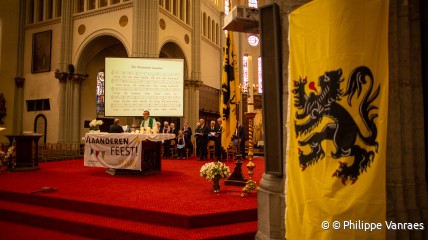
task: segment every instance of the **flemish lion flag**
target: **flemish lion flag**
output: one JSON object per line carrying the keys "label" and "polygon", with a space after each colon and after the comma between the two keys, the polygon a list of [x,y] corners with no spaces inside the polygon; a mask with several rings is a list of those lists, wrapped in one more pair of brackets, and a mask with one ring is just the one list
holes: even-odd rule
{"label": "flemish lion flag", "polygon": [[221,95],[220,110],[220,114],[223,118],[222,129],[223,129],[222,136],[222,148],[227,149],[231,141],[232,135],[234,134],[237,122],[237,111],[236,107],[240,100],[239,78],[238,75],[238,65],[236,52],[235,52],[233,32],[228,31],[226,39],[226,45],[223,50],[224,55],[223,64]]}
{"label": "flemish lion flag", "polygon": [[[389,0],[315,0],[297,9],[290,14],[289,42],[290,46],[289,79],[290,98],[289,105],[287,162],[286,217],[286,239],[343,239],[350,240],[386,238],[386,192],[385,167],[388,102],[388,18]],[[366,230],[367,225],[376,228]]]}

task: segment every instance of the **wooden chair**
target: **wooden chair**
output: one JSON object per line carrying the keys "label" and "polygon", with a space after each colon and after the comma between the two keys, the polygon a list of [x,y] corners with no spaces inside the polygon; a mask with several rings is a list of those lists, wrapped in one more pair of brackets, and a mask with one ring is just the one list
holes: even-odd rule
{"label": "wooden chair", "polygon": [[195,140],[190,140],[192,141],[193,149],[193,154],[195,157],[197,153],[196,152],[196,147],[197,149],[196,142]]}
{"label": "wooden chair", "polygon": [[171,139],[173,140],[170,140],[170,150],[171,156],[173,159],[176,154],[177,156],[177,146],[176,146],[177,144],[175,139]]}
{"label": "wooden chair", "polygon": [[213,158],[215,155],[215,141],[213,140],[209,140],[207,146],[207,150],[208,156],[209,158]]}
{"label": "wooden chair", "polygon": [[236,148],[233,143],[234,142],[232,142],[227,150],[226,149],[227,157],[226,159],[228,162],[231,156],[233,161],[236,157]]}

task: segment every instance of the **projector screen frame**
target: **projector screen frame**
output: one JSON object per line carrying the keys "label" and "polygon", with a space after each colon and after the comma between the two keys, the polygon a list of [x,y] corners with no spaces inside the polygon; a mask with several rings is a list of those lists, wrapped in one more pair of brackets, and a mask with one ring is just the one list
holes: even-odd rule
{"label": "projector screen frame", "polygon": [[[129,117],[142,116],[144,110],[150,111],[150,116],[163,117],[184,117],[184,93],[185,59],[181,58],[155,58],[115,57],[105,57],[105,87],[104,91],[105,95],[105,117]],[[147,92],[147,94],[157,94],[152,96],[148,96],[146,100],[151,102],[141,108],[142,109],[128,111],[123,108],[118,112],[111,107],[113,103],[117,103],[117,100],[113,100],[112,97],[118,97],[124,99],[125,96],[130,98],[135,96],[127,95],[123,96],[119,94],[113,94],[114,88],[118,89],[118,84],[113,85],[113,78],[119,76],[113,76],[113,71],[122,71],[124,75],[120,75],[121,78],[115,78],[115,80],[122,80],[122,84],[131,84],[127,81],[123,81],[123,78],[133,80],[132,84],[151,85],[160,86],[152,89],[163,89],[168,91],[162,92]],[[146,75],[151,73],[158,78],[154,83],[153,79],[137,79],[138,75],[142,77],[147,78]],[[151,101],[159,101],[159,97],[162,97],[161,104],[165,104],[161,111],[153,105],[160,103]],[[168,109],[167,104],[172,102],[179,107]],[[128,90],[124,90],[126,95],[126,91],[131,91],[131,95],[138,92],[132,92],[136,88],[131,88],[127,86]],[[172,81],[177,80],[177,82],[168,83],[167,75],[173,77]],[[127,78],[125,74],[135,74],[135,80],[131,77]],[[172,85],[179,88],[177,91],[173,91]],[[173,71],[165,73],[165,67],[171,67],[171,69],[166,69],[166,71]],[[134,105],[138,104],[142,105],[145,103],[133,102]],[[120,64],[113,67],[112,64]],[[139,80],[145,81],[147,82],[137,82]],[[142,87],[139,91],[145,91]],[[138,99],[136,97],[132,100]],[[127,104],[122,102],[121,104]],[[160,66],[156,64],[161,64]]]}

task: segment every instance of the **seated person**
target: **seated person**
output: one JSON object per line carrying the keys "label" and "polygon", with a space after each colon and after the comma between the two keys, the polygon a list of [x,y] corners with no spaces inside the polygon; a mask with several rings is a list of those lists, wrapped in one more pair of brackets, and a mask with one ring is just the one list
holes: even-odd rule
{"label": "seated person", "polygon": [[177,152],[178,158],[176,159],[186,159],[186,143],[183,132],[182,130],[179,130],[177,138]]}
{"label": "seated person", "polygon": [[117,118],[115,119],[114,120],[114,124],[110,126],[110,128],[109,132],[112,133],[122,133],[124,132],[123,128],[119,123],[119,119]]}

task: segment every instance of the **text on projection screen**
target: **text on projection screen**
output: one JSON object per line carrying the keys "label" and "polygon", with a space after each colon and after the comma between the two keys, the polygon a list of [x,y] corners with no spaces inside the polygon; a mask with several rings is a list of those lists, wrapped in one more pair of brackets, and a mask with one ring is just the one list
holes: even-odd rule
{"label": "text on projection screen", "polygon": [[184,80],[184,59],[125,58],[105,58],[105,116],[142,116],[144,110],[149,110],[151,116],[175,116],[179,117],[183,116],[183,102],[184,96],[183,92]]}

